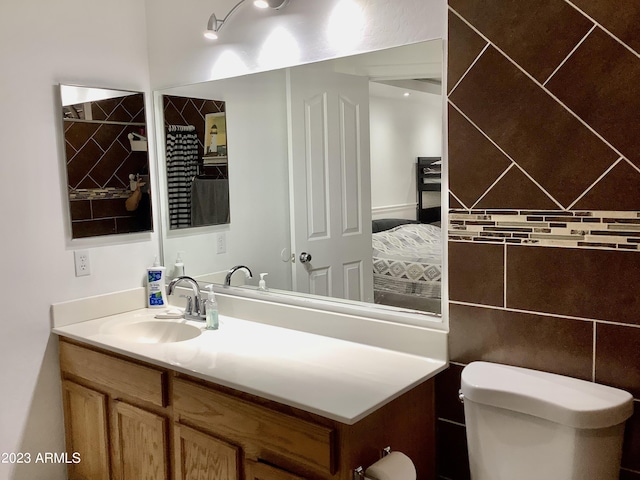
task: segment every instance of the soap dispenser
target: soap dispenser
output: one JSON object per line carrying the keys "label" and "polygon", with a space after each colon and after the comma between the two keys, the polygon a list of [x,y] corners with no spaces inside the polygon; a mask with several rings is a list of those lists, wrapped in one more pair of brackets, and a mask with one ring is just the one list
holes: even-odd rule
{"label": "soap dispenser", "polygon": [[206,322],[206,330],[215,330],[219,328],[218,309],[217,300],[216,302],[215,294],[211,285],[209,285],[208,289],[207,298],[205,302]]}
{"label": "soap dispenser", "polygon": [[264,279],[265,276],[269,274],[267,273],[260,273],[260,279],[258,285],[258,290],[262,291],[266,291],[267,290],[266,283]]}
{"label": "soap dispenser", "polygon": [[185,270],[183,261],[181,257],[181,253],[180,250],[177,254],[176,260],[174,265],[173,274],[173,278],[176,278],[180,276],[184,276],[185,274]]}

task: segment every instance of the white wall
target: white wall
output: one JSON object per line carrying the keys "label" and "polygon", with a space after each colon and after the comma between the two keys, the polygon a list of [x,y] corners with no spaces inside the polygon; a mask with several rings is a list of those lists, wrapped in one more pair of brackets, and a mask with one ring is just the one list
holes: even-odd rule
{"label": "white wall", "polygon": [[[371,157],[372,205],[374,211],[388,209],[394,212],[390,207],[412,204],[412,207],[406,209],[407,216],[401,216],[400,209],[396,209],[398,213],[382,214],[387,217],[415,219],[416,189],[416,176],[415,165],[417,156],[442,156],[442,96],[432,94],[418,94],[414,92],[412,96],[395,98],[371,96],[370,103]],[[425,200],[425,206],[440,204],[440,193],[436,191],[432,198]]]}
{"label": "white wall", "polygon": [[[209,82],[161,91],[167,94],[226,101],[231,221],[228,225],[172,230],[163,227],[164,237],[163,241],[165,264],[171,269],[178,251],[182,252],[186,275],[197,276],[227,269],[240,263],[249,266],[255,274],[251,284],[257,285],[259,272],[268,272],[268,284],[273,288],[290,290],[291,286],[291,264],[282,262],[280,252],[290,246],[288,184],[287,122],[285,72],[280,70],[231,79]],[[226,235],[227,253],[216,254],[216,235]],[[163,176],[161,185],[163,189],[166,184]],[[162,218],[166,226],[166,210]]]}
{"label": "white wall", "polygon": [[[112,0],[105,2],[31,0],[27,2],[6,0],[0,3],[0,123],[0,217],[2,221],[1,249],[3,262],[0,290],[3,311],[0,317],[0,452],[64,452],[59,372],[57,358],[57,338],[50,336],[50,305],[55,302],[142,285],[143,271],[158,250],[157,234],[139,234],[96,241],[68,241],[67,225],[66,178],[63,171],[58,82],[148,91],[148,72],[144,0]],[[0,479],[55,480],[65,478],[65,466],[32,463],[27,465],[0,464]],[[80,246],[89,248],[92,276],[78,278],[74,276],[73,250]]]}
{"label": "white wall", "polygon": [[188,8],[178,8],[173,0],[155,0],[148,3],[148,13],[150,56],[150,69],[153,88],[160,88],[311,62],[426,40],[444,37],[446,5],[445,0],[292,0],[287,7],[279,11],[254,9],[248,1],[234,13],[222,29],[218,41],[206,41],[202,35],[210,15],[215,12],[218,18],[223,18],[238,0],[190,0]]}

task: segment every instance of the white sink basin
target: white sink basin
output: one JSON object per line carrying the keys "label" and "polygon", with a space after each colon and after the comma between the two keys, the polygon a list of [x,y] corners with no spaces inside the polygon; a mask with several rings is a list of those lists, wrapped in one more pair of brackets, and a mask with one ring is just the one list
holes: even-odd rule
{"label": "white sink basin", "polygon": [[116,325],[108,329],[107,333],[121,337],[125,340],[137,343],[157,344],[158,343],[171,343],[185,341],[197,337],[202,333],[200,328],[187,324],[174,321],[151,320],[133,323]]}

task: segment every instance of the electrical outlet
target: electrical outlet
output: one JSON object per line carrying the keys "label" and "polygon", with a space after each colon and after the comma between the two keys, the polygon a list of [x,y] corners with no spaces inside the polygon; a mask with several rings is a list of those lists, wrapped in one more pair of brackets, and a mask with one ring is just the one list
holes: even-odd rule
{"label": "electrical outlet", "polygon": [[216,239],[216,250],[217,254],[221,254],[226,253],[226,237],[225,233],[218,233]]}
{"label": "electrical outlet", "polygon": [[91,274],[90,268],[89,255],[88,250],[80,250],[74,251],[75,271],[76,277],[87,276]]}

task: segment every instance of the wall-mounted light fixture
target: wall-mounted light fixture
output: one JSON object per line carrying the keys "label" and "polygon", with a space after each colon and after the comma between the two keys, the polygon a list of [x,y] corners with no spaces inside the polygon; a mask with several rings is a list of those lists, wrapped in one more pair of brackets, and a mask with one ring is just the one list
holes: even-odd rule
{"label": "wall-mounted light fixture", "polygon": [[276,9],[280,9],[284,7],[288,4],[290,0],[254,0],[254,6],[264,9],[269,8]]}
{"label": "wall-mounted light fixture", "polygon": [[[247,0],[240,0],[227,14],[222,20],[218,19],[214,13],[211,14],[207,24],[207,29],[204,33],[204,36],[209,39],[214,40],[218,38],[218,33],[228,19],[238,8],[242,4]],[[274,9],[280,9],[286,6],[290,0],[254,0],[254,6],[263,9],[269,8]]]}

